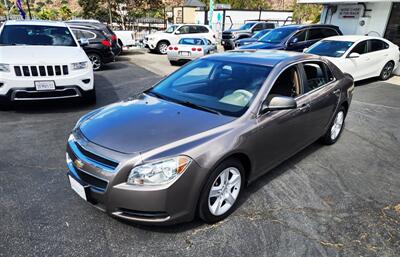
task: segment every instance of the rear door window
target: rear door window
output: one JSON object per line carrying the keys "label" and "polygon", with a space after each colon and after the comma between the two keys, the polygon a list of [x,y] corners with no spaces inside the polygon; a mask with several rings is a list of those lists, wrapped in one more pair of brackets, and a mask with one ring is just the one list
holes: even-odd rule
{"label": "rear door window", "polygon": [[383,50],[388,48],[390,46],[387,43],[381,40],[375,39],[371,40],[369,40],[370,45],[369,52],[373,52]]}
{"label": "rear door window", "polygon": [[322,29],[322,33],[324,38],[333,36],[337,36],[338,34],[336,30],[328,28],[324,29]]}
{"label": "rear door window", "polygon": [[303,68],[304,70],[306,83],[303,86],[303,94],[307,93],[324,85],[334,80],[332,73],[329,68],[325,63],[316,61],[312,61],[314,62],[307,62],[303,63]]}
{"label": "rear door window", "polygon": [[206,27],[202,26],[197,26],[197,29],[198,33],[208,33],[209,31]]}
{"label": "rear door window", "polygon": [[311,28],[313,29],[309,29],[308,40],[316,40],[321,39],[325,37],[322,29],[318,28]]}

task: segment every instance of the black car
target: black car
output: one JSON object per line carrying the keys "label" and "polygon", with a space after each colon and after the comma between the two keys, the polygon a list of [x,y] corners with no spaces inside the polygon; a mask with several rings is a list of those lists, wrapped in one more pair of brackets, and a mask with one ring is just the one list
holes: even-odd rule
{"label": "black car", "polygon": [[82,47],[88,56],[91,61],[93,65],[93,70],[97,71],[101,69],[105,63],[114,62],[115,56],[112,50],[112,45],[111,40],[106,36],[102,30],[93,28],[88,26],[81,26],[69,25],[70,28],[74,34],[77,39],[82,43],[88,40],[88,44],[82,44]]}
{"label": "black car", "polygon": [[312,25],[289,25],[274,29],[264,36],[259,39],[258,42],[250,45],[240,47],[240,49],[270,49],[283,50],[298,51],[300,52],[309,47],[318,41],[324,38],[332,36],[343,35],[338,26],[330,25],[314,24]]}
{"label": "black car", "polygon": [[251,44],[256,42],[262,37],[272,30],[273,29],[266,29],[258,32],[251,37],[250,38],[246,38],[238,40],[235,43],[235,47],[238,47]]}
{"label": "black car", "polygon": [[67,23],[71,25],[84,26],[89,26],[95,29],[97,29],[102,30],[107,37],[111,40],[112,46],[112,50],[115,56],[121,55],[122,51],[122,46],[119,44],[118,39],[115,33],[106,25],[98,21],[92,20],[73,20],[71,21],[67,21]]}
{"label": "black car", "polygon": [[224,48],[224,50],[231,50],[235,48],[235,42],[238,40],[251,37],[256,33],[262,30],[269,29],[274,29],[276,26],[276,24],[272,22],[258,21],[254,21],[252,22],[248,22],[243,25],[238,29],[229,29],[224,31],[223,30],[221,43]]}

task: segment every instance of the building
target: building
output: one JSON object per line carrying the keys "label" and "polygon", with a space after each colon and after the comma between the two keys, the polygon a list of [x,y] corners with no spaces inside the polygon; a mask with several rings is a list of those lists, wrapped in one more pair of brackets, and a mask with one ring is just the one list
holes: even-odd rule
{"label": "building", "polygon": [[378,0],[366,0],[362,1],[346,0],[298,0],[297,3],[306,3],[323,4],[323,9],[321,15],[320,23],[327,24],[333,24],[339,26],[344,34],[354,34],[376,36],[387,38],[387,39],[400,46],[400,0],[396,1]]}

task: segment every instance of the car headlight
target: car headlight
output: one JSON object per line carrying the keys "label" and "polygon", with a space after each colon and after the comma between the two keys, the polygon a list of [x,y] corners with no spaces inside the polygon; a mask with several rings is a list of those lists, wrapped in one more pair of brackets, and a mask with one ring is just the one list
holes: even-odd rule
{"label": "car headlight", "polygon": [[128,178],[127,183],[135,185],[156,185],[165,184],[174,180],[175,180],[183,174],[189,165],[192,161],[192,159],[186,156],[179,156],[175,157],[169,158],[159,161],[145,164],[134,167],[131,171]]}
{"label": "car headlight", "polygon": [[10,72],[10,66],[11,65],[7,64],[0,63],[0,71],[3,72]]}
{"label": "car headlight", "polygon": [[86,61],[82,62],[72,63],[72,69],[75,70],[86,69],[88,67],[88,63],[89,62]]}

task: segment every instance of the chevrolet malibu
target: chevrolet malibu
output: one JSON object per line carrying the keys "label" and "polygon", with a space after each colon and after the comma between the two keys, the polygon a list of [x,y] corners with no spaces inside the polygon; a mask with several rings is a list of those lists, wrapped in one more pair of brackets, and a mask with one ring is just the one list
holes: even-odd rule
{"label": "chevrolet malibu", "polygon": [[68,140],[66,156],[70,186],[81,197],[99,209],[115,217],[136,222],[150,224],[168,224],[190,221],[197,215],[206,222],[211,223],[222,220],[234,211],[244,187],[318,139],[327,144],[334,144],[341,135],[354,88],[351,77],[343,74],[337,67],[322,57],[291,52],[258,50],[260,51],[235,51],[207,56],[189,63],[148,90],[131,98],[88,113],[78,121]]}

